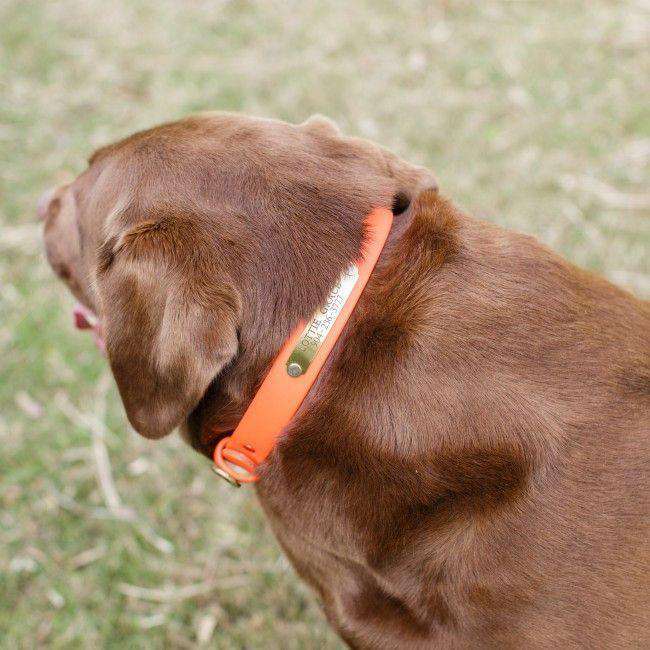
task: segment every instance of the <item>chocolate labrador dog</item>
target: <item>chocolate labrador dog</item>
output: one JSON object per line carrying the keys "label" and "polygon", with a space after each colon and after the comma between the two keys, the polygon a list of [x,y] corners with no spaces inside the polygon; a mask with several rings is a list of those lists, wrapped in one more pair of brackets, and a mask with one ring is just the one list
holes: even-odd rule
{"label": "chocolate labrador dog", "polygon": [[312,389],[261,470],[256,490],[273,529],[296,570],[318,592],[329,620],[349,646],[363,648],[650,648],[649,577],[650,305],[596,276],[572,266],[533,239],[469,217],[440,195],[429,173],[364,140],[344,137],[330,121],[315,117],[299,125],[227,114],[204,114],[142,132],[93,153],[87,169],[74,182],[50,192],[41,202],[47,254],[53,268],[96,321],[128,418],[139,434],[158,439],[177,427],[192,446],[210,457],[218,441],[236,426],[287,335],[320,306],[344,269],[359,256],[365,215],[378,206],[392,207],[395,217],[390,236],[362,297]]}

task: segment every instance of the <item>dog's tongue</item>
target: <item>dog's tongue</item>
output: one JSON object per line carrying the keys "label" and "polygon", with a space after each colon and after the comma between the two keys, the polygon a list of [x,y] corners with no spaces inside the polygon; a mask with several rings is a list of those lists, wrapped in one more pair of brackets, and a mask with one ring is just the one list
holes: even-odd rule
{"label": "dog's tongue", "polygon": [[100,321],[94,313],[83,305],[78,302],[73,309],[73,314],[74,324],[77,329],[89,329],[93,330],[94,338],[96,344],[102,353],[106,352],[102,329]]}
{"label": "dog's tongue", "polygon": [[92,311],[91,311],[78,302],[73,309],[74,324],[77,329],[93,329],[97,323],[97,319]]}

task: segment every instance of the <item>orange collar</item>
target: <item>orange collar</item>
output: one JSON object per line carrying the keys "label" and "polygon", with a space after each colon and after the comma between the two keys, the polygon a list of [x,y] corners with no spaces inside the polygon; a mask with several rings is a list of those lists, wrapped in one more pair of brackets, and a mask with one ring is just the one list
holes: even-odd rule
{"label": "orange collar", "polygon": [[362,258],[345,272],[330,294],[325,304],[307,324],[301,322],[293,333],[285,342],[259,389],[232,435],[221,439],[214,452],[215,472],[235,485],[257,481],[256,469],[267,457],[274,447],[280,435],[293,417],[312,386],[353,311],[382,251],[391,228],[393,216],[389,209],[377,208],[365,218],[367,240],[364,244]]}

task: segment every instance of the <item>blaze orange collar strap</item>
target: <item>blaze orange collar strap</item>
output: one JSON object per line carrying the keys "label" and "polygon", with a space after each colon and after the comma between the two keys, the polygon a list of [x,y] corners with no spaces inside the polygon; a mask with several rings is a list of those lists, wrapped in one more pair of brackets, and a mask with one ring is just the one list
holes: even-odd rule
{"label": "blaze orange collar strap", "polygon": [[392,225],[393,215],[389,209],[377,208],[365,218],[365,239],[361,259],[347,269],[331,292],[325,304],[308,323],[301,323],[286,341],[241,420],[231,436],[221,439],[214,452],[215,472],[235,485],[258,480],[255,470],[267,457],[274,447],[280,435],[292,419],[312,386],[353,311],[383,249]]}

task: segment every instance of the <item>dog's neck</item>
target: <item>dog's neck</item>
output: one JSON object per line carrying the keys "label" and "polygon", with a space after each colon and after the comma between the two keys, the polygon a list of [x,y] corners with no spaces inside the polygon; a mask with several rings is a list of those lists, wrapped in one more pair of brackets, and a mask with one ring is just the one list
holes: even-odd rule
{"label": "dog's neck", "polygon": [[315,381],[346,326],[383,250],[393,222],[393,213],[388,207],[373,209],[364,220],[364,233],[362,246],[354,261],[341,275],[327,297],[306,321],[301,321],[288,336],[232,435],[222,439],[215,450],[215,471],[230,482],[249,482],[258,480],[255,468],[263,462],[274,447],[280,434],[290,423]]}
{"label": "dog's neck", "polygon": [[[288,335],[300,321],[308,319],[324,301],[343,271],[358,257],[363,237],[362,220],[360,216],[358,227],[354,224],[335,231],[329,240],[322,230],[307,233],[303,250],[317,253],[323,249],[326,253],[292,257],[275,278],[269,269],[261,287],[250,287],[254,293],[252,303],[261,305],[259,309],[248,314],[248,321],[241,327],[241,354],[218,378],[188,420],[190,434],[186,436],[193,446],[206,455],[211,456],[220,432],[226,434],[235,428]],[[402,245],[405,239],[410,240],[415,211],[410,208],[395,216],[390,234],[373,275],[390,276],[392,285],[404,268],[404,248],[413,251],[412,244]],[[377,302],[373,295],[385,282],[372,278],[359,303]],[[274,259],[290,256],[292,252],[289,246],[279,246]],[[323,246],[323,241],[335,241],[336,245]],[[409,267],[417,261],[409,258]]]}

